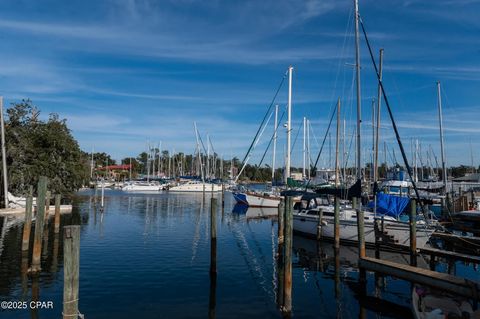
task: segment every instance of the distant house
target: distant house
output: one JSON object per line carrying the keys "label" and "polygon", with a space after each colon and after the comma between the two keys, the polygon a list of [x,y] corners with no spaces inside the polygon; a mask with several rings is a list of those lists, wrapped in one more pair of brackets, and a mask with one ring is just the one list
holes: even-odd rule
{"label": "distant house", "polygon": [[462,177],[454,178],[453,181],[456,182],[476,183],[480,183],[480,173],[475,173],[473,174],[468,174]]}

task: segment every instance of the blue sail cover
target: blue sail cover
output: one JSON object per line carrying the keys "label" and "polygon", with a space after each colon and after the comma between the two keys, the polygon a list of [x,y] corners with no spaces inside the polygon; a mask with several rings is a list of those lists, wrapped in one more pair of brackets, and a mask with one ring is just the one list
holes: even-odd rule
{"label": "blue sail cover", "polygon": [[[402,197],[390,195],[386,194],[380,191],[377,195],[377,213],[388,215],[397,218],[405,209],[409,203],[409,197]],[[369,208],[374,208],[374,203],[373,201],[368,204]]]}

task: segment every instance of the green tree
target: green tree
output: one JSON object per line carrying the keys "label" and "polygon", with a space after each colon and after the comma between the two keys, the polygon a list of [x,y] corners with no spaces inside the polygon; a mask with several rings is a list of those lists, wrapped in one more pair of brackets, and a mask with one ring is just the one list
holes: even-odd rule
{"label": "green tree", "polygon": [[89,166],[88,159],[80,149],[78,143],[73,137],[64,120],[59,119],[58,114],[50,114],[48,121],[38,120],[39,112],[30,100],[23,100],[19,103],[13,103],[7,111],[7,116],[5,124],[8,175],[9,181],[9,191],[17,195],[26,193],[30,185],[36,186],[40,175],[49,177],[48,189],[54,193],[66,194],[74,191],[81,187],[88,179],[89,173]]}

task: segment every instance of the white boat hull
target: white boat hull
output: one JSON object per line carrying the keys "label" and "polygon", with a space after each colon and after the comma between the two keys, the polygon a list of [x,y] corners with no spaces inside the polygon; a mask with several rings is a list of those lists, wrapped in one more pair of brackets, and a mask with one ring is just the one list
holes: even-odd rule
{"label": "white boat hull", "polygon": [[246,193],[246,200],[250,208],[251,207],[262,207],[273,208],[277,208],[281,200],[279,197],[271,196],[264,196],[253,194]]}
{"label": "white boat hull", "polygon": [[188,184],[184,184],[176,186],[170,187],[169,190],[171,192],[204,192],[202,191],[209,192],[221,192],[222,190],[222,185],[209,183],[186,183]]}
{"label": "white boat hull", "polygon": [[[388,236],[393,236],[392,240],[398,245],[404,245],[408,246],[410,242],[410,238],[409,227],[407,223],[389,221],[384,223],[384,230]],[[317,236],[318,216],[311,216],[293,213],[293,231],[309,236]],[[358,242],[358,230],[356,221],[352,220],[344,220],[340,219],[340,240],[344,242],[349,242],[353,243]],[[329,217],[323,217],[321,226],[322,238],[329,239],[334,239],[334,219]],[[434,229],[426,229],[422,227],[417,227],[417,237],[416,241],[419,248],[424,247],[427,243]],[[365,240],[366,244],[375,244],[375,235],[373,217],[371,221],[365,221],[364,226]]]}

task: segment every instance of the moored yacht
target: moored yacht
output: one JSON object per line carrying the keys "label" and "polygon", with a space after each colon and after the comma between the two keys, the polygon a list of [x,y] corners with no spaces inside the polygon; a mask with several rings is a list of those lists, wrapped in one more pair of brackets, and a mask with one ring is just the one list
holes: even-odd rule
{"label": "moored yacht", "polygon": [[204,192],[202,191],[209,192],[221,192],[222,190],[222,186],[223,185],[206,182],[196,181],[188,181],[188,182],[175,186],[170,187],[169,190],[171,192]]}

